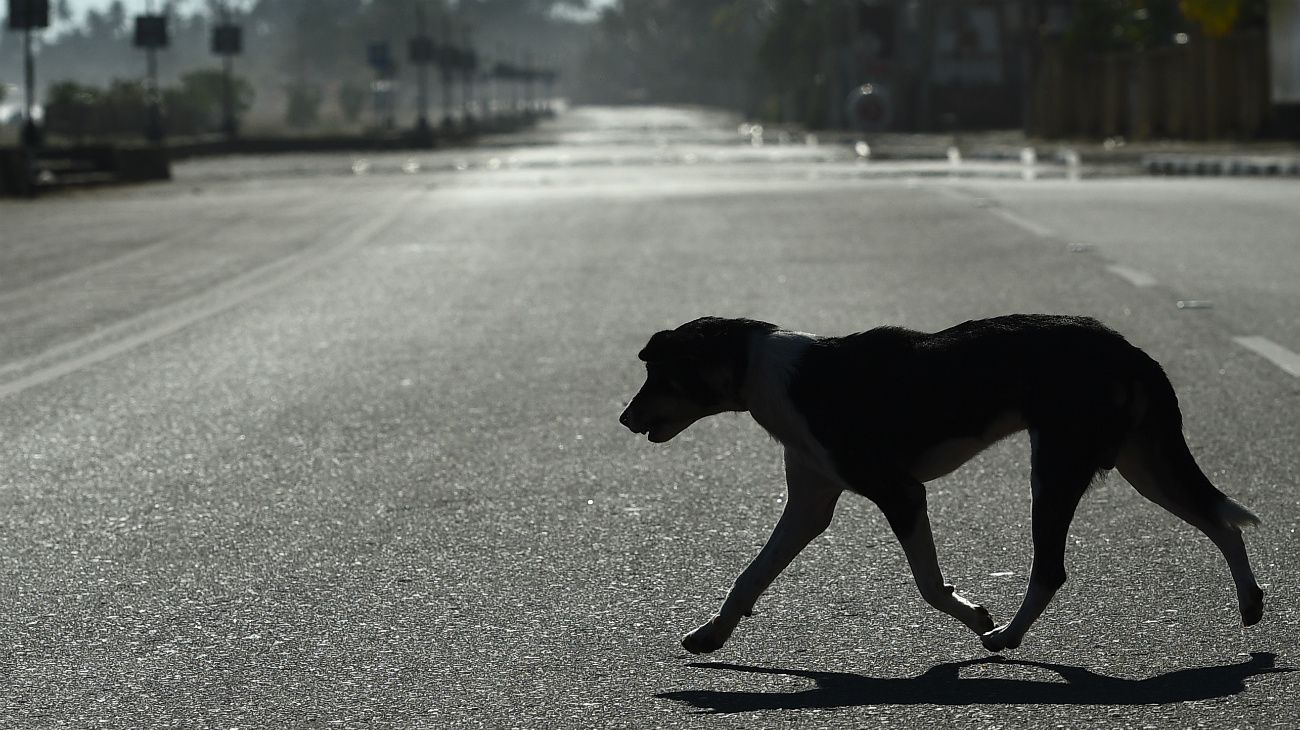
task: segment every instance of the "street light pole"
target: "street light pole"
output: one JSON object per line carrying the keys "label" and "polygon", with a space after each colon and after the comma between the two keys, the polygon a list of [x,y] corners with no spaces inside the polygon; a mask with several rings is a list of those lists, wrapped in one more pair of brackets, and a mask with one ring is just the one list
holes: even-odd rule
{"label": "street light pole", "polygon": [[146,49],[148,85],[147,89],[148,109],[148,119],[146,129],[146,139],[156,143],[161,142],[163,138],[163,131],[161,117],[161,96],[158,82],[156,49],[151,46]]}
{"label": "street light pole", "polygon": [[23,139],[25,147],[34,150],[40,146],[40,133],[34,118],[35,77],[33,45],[33,29],[29,27],[24,30],[24,68],[25,86]]}
{"label": "street light pole", "polygon": [[428,113],[429,106],[428,81],[428,63],[421,62],[417,65],[418,83],[418,105],[419,109],[417,123],[417,130],[422,133],[427,132],[430,127]]}
{"label": "street light pole", "polygon": [[450,19],[444,15],[442,21],[441,43],[439,45],[439,63],[441,75],[443,118],[442,125],[446,128],[451,128],[454,123],[452,116],[452,87],[454,55],[455,52],[451,36]]}
{"label": "street light pole", "polygon": [[462,91],[464,111],[464,118],[466,127],[474,123],[475,91],[474,78],[477,68],[477,56],[473,49],[472,42],[472,32],[470,26],[466,25],[463,29],[463,46],[461,53]]}
{"label": "street light pole", "polygon": [[154,13],[152,0],[146,5],[146,13],[136,17],[134,45],[146,51],[147,67],[147,82],[146,95],[148,110],[144,136],[153,143],[162,143],[164,136],[161,107],[161,96],[158,83],[157,62],[157,50],[168,46],[167,25],[167,15]]}
{"label": "street light pole", "polygon": [[484,83],[486,86],[484,105],[484,116],[486,120],[490,122],[497,111],[499,106],[497,98],[497,83],[493,64],[487,64],[485,67],[485,74]]}
{"label": "street light pole", "polygon": [[36,91],[35,80],[35,62],[33,46],[35,31],[49,25],[49,0],[10,0],[8,4],[8,29],[23,32],[24,86],[24,121],[21,133],[21,144],[23,152],[23,180],[20,184],[20,190],[25,194],[34,196],[36,192],[37,168],[37,155],[42,143],[40,127],[36,124],[34,111]]}
{"label": "street light pole", "polygon": [[416,66],[418,81],[418,115],[416,129],[417,136],[431,139],[432,130],[429,119],[428,68],[433,59],[433,43],[427,32],[427,18],[422,4],[416,7],[417,19],[417,34],[411,41],[409,52],[410,60]]}
{"label": "street light pole", "polygon": [[238,131],[234,108],[235,107],[233,85],[233,57],[227,54],[223,59],[223,131],[228,139],[233,140],[237,137]]}
{"label": "street light pole", "polygon": [[528,116],[533,116],[536,112],[536,71],[533,61],[533,56],[531,50],[525,53],[524,71],[525,77],[525,89],[526,99],[525,104]]}
{"label": "street light pole", "polygon": [[234,56],[242,52],[242,28],[235,24],[229,0],[223,0],[221,7],[221,22],[212,29],[212,52],[222,57],[222,95],[223,115],[222,130],[228,140],[234,141],[238,134],[238,125],[234,84],[233,65]]}

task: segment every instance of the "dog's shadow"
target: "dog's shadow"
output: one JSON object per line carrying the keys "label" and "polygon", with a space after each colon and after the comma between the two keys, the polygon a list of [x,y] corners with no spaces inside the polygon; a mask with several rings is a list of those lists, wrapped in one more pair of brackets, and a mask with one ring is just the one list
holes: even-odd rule
{"label": "dog's shadow", "polygon": [[[1109,677],[1081,667],[992,657],[937,665],[919,676],[910,678],[876,678],[852,673],[790,670],[711,662],[692,663],[688,666],[714,670],[790,676],[813,680],[815,688],[797,692],[729,691],[692,690],[663,693],[656,697],[685,703],[705,713],[729,713],[784,709],[827,709],[859,706],[932,704],[945,705],[1031,704],[1066,705],[1156,705],[1226,697],[1243,692],[1246,679],[1261,674],[1291,672],[1295,669],[1275,666],[1275,653],[1252,653],[1250,660],[1235,664],[1179,670],[1138,680]],[[960,677],[960,669],[985,664],[1030,667],[1056,672],[1065,682],[1002,678]]]}

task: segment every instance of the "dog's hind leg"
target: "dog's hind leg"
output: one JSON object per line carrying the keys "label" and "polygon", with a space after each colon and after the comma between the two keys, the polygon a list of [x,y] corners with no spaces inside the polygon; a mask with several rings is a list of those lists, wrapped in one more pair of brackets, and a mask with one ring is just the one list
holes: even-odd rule
{"label": "dog's hind leg", "polygon": [[1010,622],[981,636],[982,643],[991,652],[1017,648],[1028,630],[1044,611],[1066,580],[1064,554],[1068,531],[1079,502],[1097,472],[1097,463],[1086,455],[1070,434],[1044,433],[1031,428],[1032,457],[1031,476],[1033,495],[1031,521],[1033,556],[1028,587],[1021,605]]}
{"label": "dog's hind leg", "polygon": [[1177,424],[1162,427],[1148,423],[1136,430],[1119,450],[1117,467],[1124,478],[1143,496],[1204,533],[1223,554],[1234,582],[1243,625],[1250,626],[1262,619],[1263,595],[1250,564],[1240,528],[1258,523],[1258,518],[1214,487],[1195,462]]}
{"label": "dog's hind leg", "polygon": [[983,634],[993,628],[994,622],[989,613],[984,607],[971,602],[955,592],[954,586],[945,583],[938,562],[929,520],[924,485],[919,481],[907,479],[867,494],[881,509],[902,546],[920,593],[924,600],[933,607],[955,618],[977,634]]}
{"label": "dog's hind leg", "polygon": [[836,483],[803,464],[787,451],[786,462],[788,496],[784,510],[766,545],[736,580],[718,614],[708,622],[692,631],[681,640],[682,647],[694,654],[711,652],[721,648],[733,632],[742,617],[750,615],[757,599],[807,544],[823,532],[831,521],[836,503],[842,491]]}

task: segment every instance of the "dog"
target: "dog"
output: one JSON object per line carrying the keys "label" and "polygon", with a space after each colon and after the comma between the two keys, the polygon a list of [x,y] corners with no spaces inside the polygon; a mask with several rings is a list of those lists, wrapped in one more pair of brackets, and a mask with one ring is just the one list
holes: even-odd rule
{"label": "dog", "polygon": [[[923,600],[971,629],[991,653],[1016,648],[1066,580],[1064,557],[1067,532],[1081,497],[1098,476],[1114,467],[1142,495],[1203,532],[1223,554],[1233,579],[1243,625],[1251,626],[1262,618],[1264,596],[1251,569],[1241,528],[1260,523],[1255,515],[1217,489],[1198,467],[1183,437],[1181,414],[1172,384],[1154,359],[1096,320],[1087,317],[1023,314],[968,321],[932,334],[888,326],[842,337],[821,337],[754,320],[706,317],[654,334],[639,355],[647,370],[646,381],[619,418],[623,426],[655,443],[667,442],[698,420],[723,412],[747,412],[783,446],[788,499],[768,542],[735,581],[716,616],[683,637],[681,645],[694,655],[720,649],[766,588],[811,540],[828,528],[839,496],[847,490],[864,496],[879,506],[901,545]],[[997,441],[1027,429],[1031,444],[1033,560],[1026,593],[1011,621],[999,626],[983,606],[970,602],[942,579],[929,523],[924,483],[948,474]]]}

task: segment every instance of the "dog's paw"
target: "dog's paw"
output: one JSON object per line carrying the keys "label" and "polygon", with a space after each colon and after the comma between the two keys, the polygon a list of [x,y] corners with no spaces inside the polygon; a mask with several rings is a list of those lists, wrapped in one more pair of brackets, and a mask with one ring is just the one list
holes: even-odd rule
{"label": "dog's paw", "polygon": [[1003,625],[981,635],[981,641],[983,645],[988,651],[996,653],[1005,650],[1013,650],[1019,647],[1020,643],[1020,637],[1014,637],[1007,632],[1007,625]]}
{"label": "dog's paw", "polygon": [[974,608],[976,625],[973,628],[977,634],[982,636],[994,630],[996,624],[989,611],[981,605],[975,605]]}
{"label": "dog's paw", "polygon": [[1260,589],[1256,587],[1253,593],[1247,600],[1240,601],[1240,610],[1242,618],[1242,625],[1248,627],[1257,624],[1262,618],[1264,606],[1263,602],[1264,592]]}
{"label": "dog's paw", "polygon": [[681,641],[681,646],[692,654],[705,654],[713,652],[722,647],[728,637],[721,632],[714,621],[710,621],[687,634]]}

